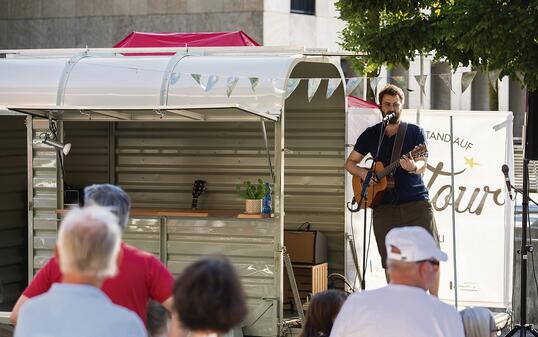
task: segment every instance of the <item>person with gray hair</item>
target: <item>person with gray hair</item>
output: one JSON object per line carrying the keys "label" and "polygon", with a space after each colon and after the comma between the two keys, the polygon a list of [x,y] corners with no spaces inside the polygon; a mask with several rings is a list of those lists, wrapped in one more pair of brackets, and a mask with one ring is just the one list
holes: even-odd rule
{"label": "person with gray hair", "polygon": [[499,331],[497,330],[494,318],[492,314],[488,309],[480,307],[468,307],[461,311],[460,312],[463,324],[466,337],[495,337]]}
{"label": "person with gray hair", "polygon": [[330,337],[371,337],[388,336],[411,337],[463,337],[464,333],[462,323],[457,310],[452,306],[442,302],[438,298],[427,293],[427,289],[435,282],[439,267],[440,261],[447,261],[447,255],[439,249],[436,242],[430,233],[422,227],[416,226],[406,226],[392,229],[386,236],[387,264],[390,275],[390,284],[382,288],[356,293],[350,296],[344,304],[334,323]]}
{"label": "person with gray hair", "polygon": [[[172,275],[160,260],[153,255],[122,242],[120,246],[121,261],[118,267],[120,272],[114,277],[106,279],[102,286],[103,292],[109,296],[113,303],[123,306],[137,313],[144,323],[147,319],[147,308],[149,300],[152,299],[160,303],[170,312],[172,308],[172,292],[174,280]],[[97,205],[107,207],[118,217],[119,221],[116,226],[123,231],[127,226],[131,204],[128,195],[120,187],[109,184],[99,184],[89,186],[84,189],[85,205]],[[28,299],[46,292],[55,283],[61,281],[62,275],[57,260],[53,256],[37,274],[16,303],[10,316],[11,323],[16,324],[18,312],[21,305]]]}
{"label": "person with gray hair", "polygon": [[142,337],[147,335],[143,323],[133,312],[115,304],[99,289],[106,277],[114,277],[118,271],[117,267],[121,234],[117,217],[104,207],[92,206],[85,208],[71,210],[62,221],[59,231],[56,252],[62,274],[62,282],[53,285],[49,291],[27,301],[21,308],[14,336],[19,337],[42,336],[69,337],[73,336],[84,337]]}

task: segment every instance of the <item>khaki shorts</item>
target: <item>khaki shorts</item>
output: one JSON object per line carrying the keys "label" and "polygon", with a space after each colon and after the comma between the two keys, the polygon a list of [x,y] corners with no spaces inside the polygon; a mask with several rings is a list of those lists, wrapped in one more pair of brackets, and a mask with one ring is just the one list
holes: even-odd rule
{"label": "khaki shorts", "polygon": [[431,203],[427,200],[421,200],[398,205],[388,204],[378,206],[373,212],[374,232],[379,253],[382,259],[382,265],[386,270],[386,257],[385,236],[390,230],[397,227],[412,226],[419,226],[423,227],[431,233],[435,240],[439,243],[439,238],[435,220]]}

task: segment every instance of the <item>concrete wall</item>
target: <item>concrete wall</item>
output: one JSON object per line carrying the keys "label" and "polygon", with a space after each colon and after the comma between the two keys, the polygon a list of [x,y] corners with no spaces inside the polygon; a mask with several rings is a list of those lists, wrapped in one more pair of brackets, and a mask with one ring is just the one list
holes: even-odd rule
{"label": "concrete wall", "polygon": [[341,49],[338,44],[340,31],[344,28],[344,22],[338,19],[338,13],[334,5],[335,0],[316,0],[316,15],[295,14],[290,12],[291,7],[290,0],[266,0],[264,3],[263,26],[263,35],[264,45],[278,46],[287,45],[294,45],[303,46],[311,48],[327,48],[330,50],[336,50]]}
{"label": "concrete wall", "polygon": [[90,0],[0,0],[0,49],[39,48],[110,47],[132,31],[171,32],[236,31],[241,30],[262,44],[263,0]]}

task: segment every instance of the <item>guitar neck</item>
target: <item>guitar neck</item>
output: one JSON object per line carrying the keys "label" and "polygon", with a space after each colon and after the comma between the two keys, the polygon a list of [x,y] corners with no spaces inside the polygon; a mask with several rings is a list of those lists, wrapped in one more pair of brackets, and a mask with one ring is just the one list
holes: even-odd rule
{"label": "guitar neck", "polygon": [[191,204],[192,209],[197,209],[197,203],[198,199],[197,197],[193,197],[192,200],[192,206]]}
{"label": "guitar neck", "polygon": [[399,160],[392,163],[386,167],[381,171],[378,174],[377,172],[377,176],[378,180],[383,178],[389,174],[400,166],[400,164]]}

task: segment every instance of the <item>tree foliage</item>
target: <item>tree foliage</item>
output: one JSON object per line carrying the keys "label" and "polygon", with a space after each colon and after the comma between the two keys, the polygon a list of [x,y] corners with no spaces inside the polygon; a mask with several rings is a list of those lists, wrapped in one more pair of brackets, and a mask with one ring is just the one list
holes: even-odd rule
{"label": "tree foliage", "polygon": [[342,33],[343,39],[342,46],[347,50],[367,53],[365,59],[356,63],[362,72],[372,71],[384,63],[389,66],[402,65],[406,66],[417,54],[433,54],[436,61],[446,61],[454,67],[472,65],[483,70],[501,69],[501,76],[508,75],[519,80],[533,90],[538,88],[538,0],[393,0],[338,0],[336,5],[340,12],[341,18],[348,23]]}

